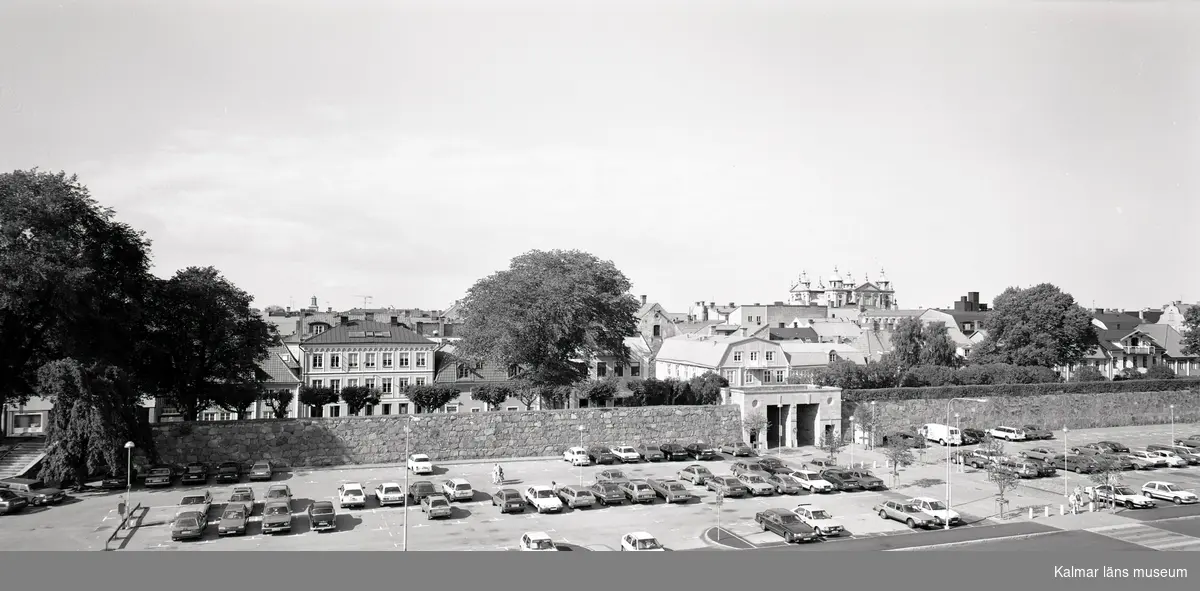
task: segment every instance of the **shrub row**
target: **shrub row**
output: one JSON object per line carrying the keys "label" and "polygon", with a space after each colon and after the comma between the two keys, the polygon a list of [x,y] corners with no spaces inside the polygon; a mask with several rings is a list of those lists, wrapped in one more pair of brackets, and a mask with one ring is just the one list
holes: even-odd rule
{"label": "shrub row", "polygon": [[843,401],[848,402],[892,401],[930,399],[947,399],[959,397],[984,398],[993,397],[1018,397],[1060,394],[1093,394],[1108,393],[1178,391],[1200,388],[1200,379],[1189,378],[1185,379],[1113,381],[1024,384],[1002,384],[901,388],[847,390],[843,392]]}

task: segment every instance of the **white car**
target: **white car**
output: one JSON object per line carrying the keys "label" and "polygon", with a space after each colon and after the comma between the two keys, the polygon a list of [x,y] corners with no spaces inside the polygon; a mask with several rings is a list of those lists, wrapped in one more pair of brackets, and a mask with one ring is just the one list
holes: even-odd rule
{"label": "white car", "polygon": [[1162,456],[1155,452],[1140,450],[1134,450],[1124,455],[1136,463],[1144,463],[1154,467],[1166,467],[1169,465],[1168,458]]}
{"label": "white car", "polygon": [[206,490],[201,492],[187,495],[181,500],[177,514],[194,511],[202,515],[207,516],[210,510],[213,500],[210,492]]}
{"label": "white car", "polygon": [[563,453],[563,459],[574,466],[587,466],[591,464],[590,456],[585,448],[579,447],[571,447]]}
{"label": "white car", "polygon": [[549,535],[543,532],[528,532],[523,534],[520,540],[519,547],[521,551],[557,551],[557,547],[553,542]]}
{"label": "white car", "polygon": [[467,480],[460,478],[454,478],[443,482],[442,487],[443,494],[452,501],[472,500],[474,496],[474,490]]}
{"label": "white car", "polygon": [[917,497],[904,501],[908,504],[915,505],[924,512],[934,517],[937,525],[943,526],[948,523],[952,526],[960,524],[962,521],[961,515],[955,511],[951,510],[944,502],[930,497]]}
{"label": "white car", "polygon": [[1110,500],[1116,504],[1128,508],[1150,508],[1155,507],[1157,503],[1152,499],[1125,486],[1100,485],[1095,487],[1088,487],[1084,488],[1084,494],[1090,497],[1092,501],[1102,502]]}
{"label": "white car", "polygon": [[655,537],[646,532],[633,532],[622,537],[621,542],[621,551],[665,551],[665,549]]}
{"label": "white car", "polygon": [[1199,499],[1195,493],[1182,489],[1177,485],[1172,483],[1161,481],[1151,481],[1142,486],[1141,491],[1143,496],[1171,501],[1177,505],[1197,503]]}
{"label": "white car", "polygon": [[996,439],[1000,439],[1008,441],[1022,441],[1026,439],[1026,434],[1022,429],[1005,426],[999,426],[988,431],[989,435]]}
{"label": "white car", "polygon": [[407,469],[415,474],[433,474],[433,465],[429,457],[424,454],[411,454],[407,460]]}
{"label": "white car", "polygon": [[794,470],[790,475],[796,479],[805,490],[816,493],[829,493],[834,491],[833,484],[822,478],[818,472],[807,470]]}
{"label": "white car", "polygon": [[799,504],[792,512],[798,516],[802,522],[814,529],[818,536],[835,536],[839,535],[844,531],[844,527],[837,521],[826,511],[812,504]]}
{"label": "white car", "polygon": [[638,462],[642,458],[635,448],[631,446],[615,446],[609,449],[612,454],[625,463]]}
{"label": "white car", "polygon": [[338,495],[339,505],[343,508],[349,508],[353,507],[366,508],[366,494],[362,485],[358,483],[346,483],[339,486],[338,491]]}
{"label": "white car", "polygon": [[551,487],[534,485],[527,488],[524,492],[524,496],[527,503],[535,508],[539,514],[547,512],[561,512],[563,508],[561,501]]}
{"label": "white car", "polygon": [[766,475],[756,472],[744,472],[735,477],[751,492],[752,496],[769,496],[775,494],[775,486],[766,480]]}
{"label": "white car", "polygon": [[406,496],[399,484],[391,482],[388,482],[378,485],[373,492],[379,506],[398,505],[405,505]]}
{"label": "white car", "polygon": [[1154,450],[1145,452],[1163,458],[1166,462],[1165,466],[1175,468],[1188,466],[1188,461],[1179,456],[1174,452],[1166,450]]}

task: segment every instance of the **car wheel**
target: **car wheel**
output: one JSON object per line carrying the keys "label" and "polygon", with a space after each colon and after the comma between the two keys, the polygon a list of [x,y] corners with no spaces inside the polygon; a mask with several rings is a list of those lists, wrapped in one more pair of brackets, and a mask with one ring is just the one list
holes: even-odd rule
{"label": "car wheel", "polygon": [[818,528],[814,528],[815,533],[819,536],[823,536],[826,534],[825,533],[822,529]]}
{"label": "car wheel", "polygon": [[760,522],[760,525],[763,532],[764,530],[764,532],[768,530],[768,528],[765,522]]}
{"label": "car wheel", "polygon": [[944,446],[943,447],[947,446],[947,442],[943,439],[944,440],[939,440],[940,445]]}
{"label": "car wheel", "polygon": [[906,524],[909,528],[914,529],[915,529],[916,525],[914,520],[910,518],[910,519],[907,520]]}
{"label": "car wheel", "polygon": [[1133,509],[1135,504],[1131,501],[1126,501],[1124,506],[1128,509]]}
{"label": "car wheel", "polygon": [[1179,505],[1183,504],[1182,503],[1182,499],[1179,497],[1174,497],[1173,500],[1174,504]]}
{"label": "car wheel", "polygon": [[886,511],[880,509],[879,513],[878,513],[881,519],[887,519],[887,515]]}

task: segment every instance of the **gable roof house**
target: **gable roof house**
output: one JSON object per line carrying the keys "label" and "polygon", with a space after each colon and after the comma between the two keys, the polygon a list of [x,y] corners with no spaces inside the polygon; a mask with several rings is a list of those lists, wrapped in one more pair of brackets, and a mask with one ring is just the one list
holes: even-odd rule
{"label": "gable roof house", "polygon": [[[1192,375],[1187,372],[1195,372],[1193,359],[1183,356],[1177,340],[1173,350],[1168,347],[1172,339],[1171,333],[1160,327],[1171,328],[1161,324],[1140,324],[1140,318],[1129,314],[1110,312],[1098,309],[1093,312],[1093,324],[1097,329],[1096,341],[1090,352],[1086,355],[1082,365],[1094,367],[1108,379],[1114,379],[1127,369],[1135,369],[1140,373],[1145,373],[1149,368],[1164,364],[1175,369],[1177,374]],[[1065,379],[1070,379],[1077,366],[1055,368]]]}
{"label": "gable roof house", "polygon": [[1174,301],[1163,306],[1160,316],[1154,323],[1168,325],[1175,329],[1177,332],[1184,333],[1186,329],[1184,322],[1185,316],[1190,309],[1200,304],[1186,304],[1181,301]]}
{"label": "gable roof house", "polygon": [[1167,324],[1151,323],[1146,323],[1138,326],[1137,330],[1153,339],[1163,347],[1162,361],[1179,376],[1200,376],[1200,355],[1184,355],[1183,350],[1183,335],[1173,327]]}

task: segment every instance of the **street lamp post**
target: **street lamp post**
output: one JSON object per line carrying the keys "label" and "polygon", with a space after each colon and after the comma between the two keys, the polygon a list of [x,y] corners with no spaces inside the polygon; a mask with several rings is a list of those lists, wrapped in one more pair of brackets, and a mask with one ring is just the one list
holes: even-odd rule
{"label": "street lamp post", "polygon": [[135,447],[135,443],[131,441],[127,441],[123,446],[127,451],[127,487],[125,499],[125,514],[123,517],[122,527],[127,526],[129,517],[131,513],[130,505],[130,501],[132,481],[132,451]]}
{"label": "street lamp post", "polygon": [[403,533],[402,536],[402,547],[403,551],[407,551],[407,537],[409,508],[407,498],[410,488],[409,475],[411,471],[411,467],[408,462],[409,456],[409,439],[411,428],[411,423],[420,421],[421,419],[414,417],[411,413],[408,416],[408,422],[405,427],[405,466],[406,470],[405,475],[405,488],[403,493],[406,497],[404,508]]}
{"label": "street lamp post", "polygon": [[[944,529],[948,530],[951,528],[950,523],[949,513],[952,508],[952,484],[953,464],[951,460],[951,445],[946,444],[946,472],[947,476],[946,483],[946,496],[947,514]],[[950,421],[952,404],[956,401],[963,401],[981,403],[987,402],[986,399],[962,398],[953,398],[947,401],[947,428]]]}
{"label": "street lamp post", "polygon": [[[962,433],[960,425],[960,417],[959,413],[955,412],[954,414],[955,422],[955,426],[960,438],[960,443],[962,440]],[[963,465],[958,463],[958,471],[963,471]]]}
{"label": "street lamp post", "polygon": [[870,449],[874,449],[874,436],[877,425],[876,412],[876,401],[871,401],[870,405],[871,409],[871,421],[868,444]]}
{"label": "street lamp post", "polygon": [[1173,404],[1169,406],[1170,412],[1171,434],[1170,441],[1170,445],[1173,446],[1175,445],[1175,438],[1174,434],[1175,430],[1174,425],[1174,419],[1173,412],[1174,406]]}
{"label": "street lamp post", "polygon": [[[585,425],[579,425],[578,428],[580,436],[580,448],[587,450],[584,446],[584,437]],[[583,470],[582,466],[577,467],[579,474],[579,485],[582,489],[583,483]]]}
{"label": "street lamp post", "polygon": [[1068,499],[1070,496],[1069,479],[1069,472],[1067,468],[1066,460],[1068,451],[1068,437],[1069,431],[1068,427],[1064,425],[1063,430],[1063,452],[1064,460],[1063,464],[1064,484],[1064,494]]}
{"label": "street lamp post", "polygon": [[852,415],[849,419],[850,429],[850,440],[849,444],[850,450],[850,468],[853,469],[854,467],[854,439],[855,435],[854,426],[854,418]]}

